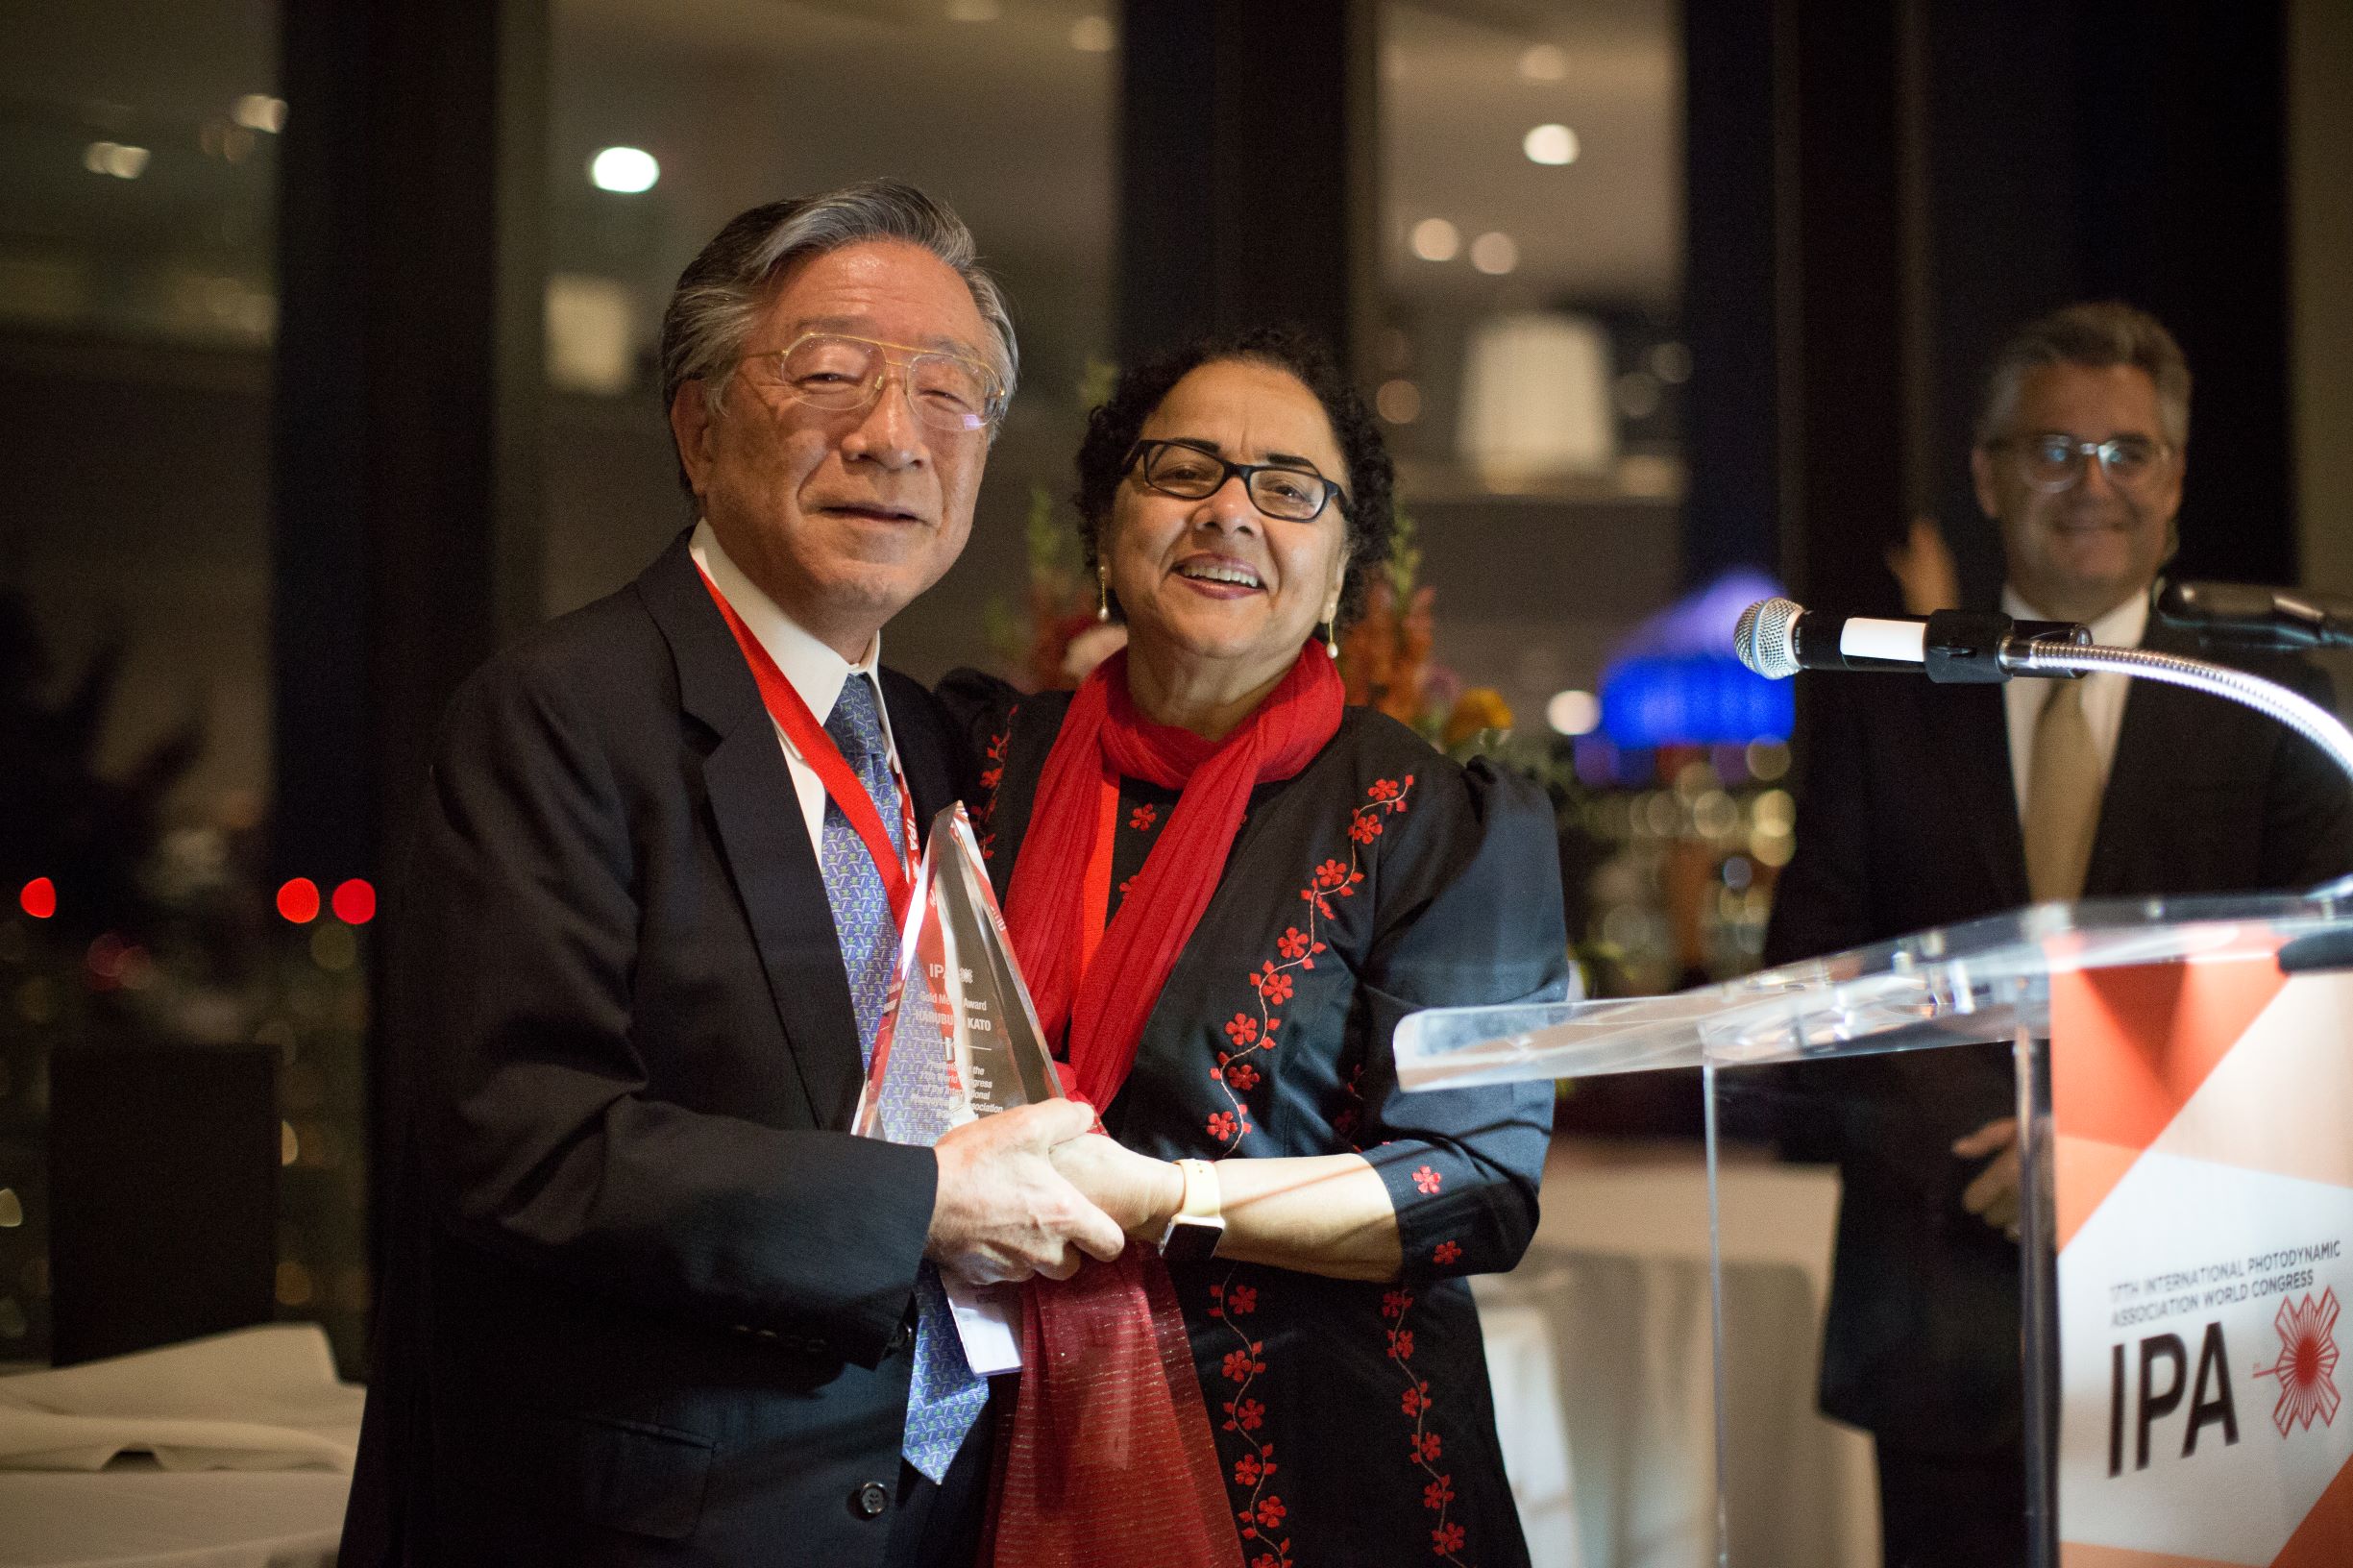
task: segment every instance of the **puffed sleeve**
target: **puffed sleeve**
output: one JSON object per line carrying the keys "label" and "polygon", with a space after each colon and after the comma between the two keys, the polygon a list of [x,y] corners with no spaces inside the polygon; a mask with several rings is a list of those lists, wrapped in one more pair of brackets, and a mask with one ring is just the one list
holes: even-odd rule
{"label": "puffed sleeve", "polygon": [[993,739],[1002,734],[1024,695],[1018,688],[999,677],[968,667],[959,667],[943,677],[933,692],[976,758],[985,758]]}
{"label": "puffed sleeve", "polygon": [[1429,792],[1389,830],[1397,834],[1377,868],[1378,926],[1360,979],[1357,1023],[1367,1031],[1360,1147],[1385,1181],[1396,1212],[1407,1279],[1507,1270],[1516,1263],[1533,1232],[1555,1094],[1550,1082],[1405,1093],[1397,1087],[1392,1037],[1401,1018],[1421,1008],[1554,1001],[1567,994],[1568,959],[1555,828],[1548,801],[1532,782],[1477,761],[1459,772],[1440,763],[1424,775]]}

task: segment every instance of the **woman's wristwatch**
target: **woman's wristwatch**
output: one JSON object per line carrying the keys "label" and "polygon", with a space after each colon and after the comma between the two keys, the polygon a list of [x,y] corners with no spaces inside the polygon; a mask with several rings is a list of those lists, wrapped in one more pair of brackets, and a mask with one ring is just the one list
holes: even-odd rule
{"label": "woman's wristwatch", "polygon": [[1182,1202],[1164,1231],[1159,1243],[1161,1255],[1170,1262],[1205,1262],[1213,1255],[1225,1229],[1218,1178],[1214,1165],[1193,1158],[1175,1162],[1184,1179]]}

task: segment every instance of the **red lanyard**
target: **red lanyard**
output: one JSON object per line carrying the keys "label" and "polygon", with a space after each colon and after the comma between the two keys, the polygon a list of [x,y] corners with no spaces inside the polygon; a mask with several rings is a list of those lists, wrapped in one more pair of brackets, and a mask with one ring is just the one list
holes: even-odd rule
{"label": "red lanyard", "polygon": [[[871,796],[846,762],[830,734],[819,723],[800,696],[708,576],[699,568],[699,575],[748,661],[769,715],[821,779],[825,793],[864,842],[884,885],[895,919],[903,925],[912,895],[913,863],[893,846]],[[917,823],[904,783],[895,776],[907,856],[913,856]]]}

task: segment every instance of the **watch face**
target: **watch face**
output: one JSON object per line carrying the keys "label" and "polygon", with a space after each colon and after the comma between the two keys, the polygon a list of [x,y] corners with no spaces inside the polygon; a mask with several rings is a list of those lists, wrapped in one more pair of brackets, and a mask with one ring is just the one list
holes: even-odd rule
{"label": "watch face", "polygon": [[1224,1231],[1223,1219],[1208,1219],[1180,1216],[1172,1220],[1163,1239],[1161,1250],[1165,1261],[1173,1262],[1204,1262],[1212,1258]]}

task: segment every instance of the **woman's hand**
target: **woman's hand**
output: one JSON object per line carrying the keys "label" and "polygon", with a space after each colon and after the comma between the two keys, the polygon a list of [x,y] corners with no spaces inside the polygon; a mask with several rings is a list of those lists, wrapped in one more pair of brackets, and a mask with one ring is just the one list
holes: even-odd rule
{"label": "woman's hand", "polygon": [[1183,1203],[1184,1178],[1176,1164],[1132,1152],[1106,1135],[1088,1135],[1054,1145],[1050,1155],[1056,1170],[1135,1238],[1157,1246],[1169,1219]]}

